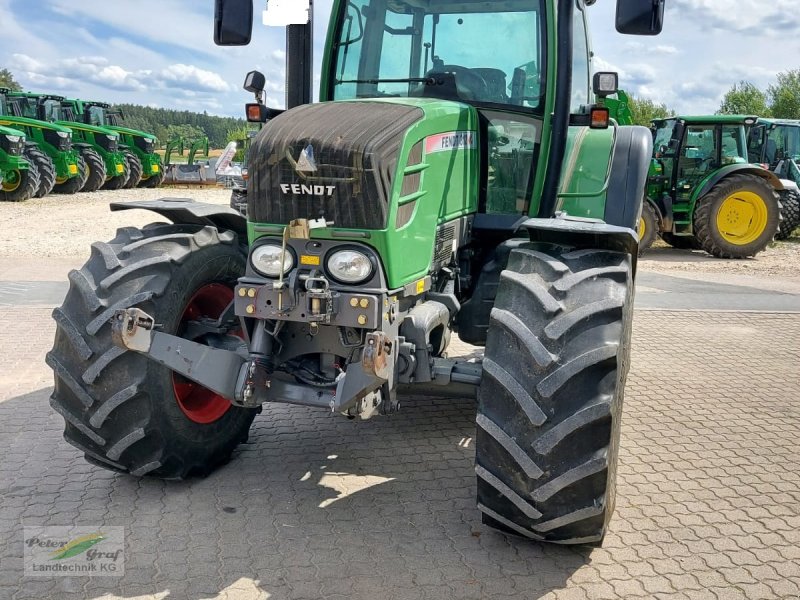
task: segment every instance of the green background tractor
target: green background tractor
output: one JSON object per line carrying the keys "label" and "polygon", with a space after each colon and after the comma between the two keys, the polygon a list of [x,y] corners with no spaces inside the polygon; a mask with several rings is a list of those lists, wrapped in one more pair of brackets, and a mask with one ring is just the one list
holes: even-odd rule
{"label": "green background tractor", "polygon": [[742,258],[754,256],[766,248],[779,230],[781,210],[778,194],[785,186],[775,174],[759,166],[748,163],[746,127],[755,123],[756,118],[741,116],[681,116],[653,122],[654,155],[648,180],[646,209],[642,215],[652,219],[652,228],[658,230],[666,242],[676,247],[690,248],[697,247],[719,258]]}
{"label": "green background tractor", "polygon": [[777,120],[760,118],[755,126],[750,128],[748,139],[748,152],[750,162],[759,164],[772,171],[783,181],[785,189],[781,193],[782,212],[783,220],[776,238],[780,240],[788,239],[800,224],[800,194],[797,187],[800,183],[800,168],[797,163],[800,159],[800,121]]}
{"label": "green background tractor", "polygon": [[[478,397],[476,447],[477,503],[486,524],[529,538],[565,544],[600,544],[613,511],[622,404],[630,352],[638,226],[653,141],[648,128],[609,126],[608,111],[592,104],[593,97],[617,91],[616,73],[592,73],[586,2],[571,0],[506,0],[499,2],[392,0],[335,0],[325,49],[319,103],[312,104],[312,23],[307,20],[287,26],[287,111],[273,110],[257,102],[246,109],[251,120],[268,121],[250,146],[247,218],[229,207],[175,200],[112,204],[113,211],[145,207],[173,224],[121,229],[111,242],[94,244],[88,264],[70,274],[70,292],[54,316],[58,326],[54,346],[47,359],[56,376],[51,405],[65,418],[65,438],[95,464],[133,474],[177,478],[206,473],[229,459],[264,403],[291,403],[361,420],[400,409],[400,391]],[[221,46],[249,43],[253,19],[253,0],[216,0],[215,39]],[[656,34],[661,30],[664,2],[618,0],[617,28],[621,33]],[[486,348],[481,363],[445,356],[451,336]],[[262,99],[265,77],[252,71],[245,86]]]}
{"label": "green background tractor", "polygon": [[0,125],[0,201],[17,202],[28,200],[34,196],[40,185],[38,170],[25,156],[26,146],[26,135],[21,131]]}
{"label": "green background tractor", "polygon": [[158,140],[153,134],[124,127],[124,116],[121,111],[111,109],[109,105],[104,103],[76,100],[71,103],[78,112],[76,113],[87,124],[100,126],[117,132],[121,137],[121,148],[126,157],[130,176],[124,188],[144,187],[149,188],[159,187],[163,181],[164,171],[160,156],[156,151],[158,144]]}
{"label": "green background tractor", "polygon": [[120,141],[119,134],[111,130],[82,123],[75,113],[73,104],[62,96],[19,92],[12,92],[9,96],[23,107],[23,114],[36,115],[39,119],[49,121],[68,128],[72,131],[74,146],[84,160],[87,177],[82,191],[93,192],[103,187],[110,189],[119,189],[124,186],[128,178],[128,163],[119,147]]}

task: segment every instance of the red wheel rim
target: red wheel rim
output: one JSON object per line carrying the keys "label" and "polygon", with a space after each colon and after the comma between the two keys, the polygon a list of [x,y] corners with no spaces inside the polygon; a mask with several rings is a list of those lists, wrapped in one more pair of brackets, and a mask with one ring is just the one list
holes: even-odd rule
{"label": "red wheel rim", "polygon": [[[180,375],[173,373],[172,378],[174,394],[179,407],[190,421],[200,424],[211,424],[222,418],[232,406],[227,399],[206,388],[187,379]],[[189,321],[196,320],[202,317],[217,319],[233,299],[234,293],[232,289],[222,284],[215,283],[201,287],[193,296],[188,303],[181,317],[178,332],[182,331],[184,325]]]}

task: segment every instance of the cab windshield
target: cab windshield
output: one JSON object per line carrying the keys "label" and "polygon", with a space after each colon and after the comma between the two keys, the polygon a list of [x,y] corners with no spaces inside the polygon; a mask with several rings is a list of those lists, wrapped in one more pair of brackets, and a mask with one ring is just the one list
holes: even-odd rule
{"label": "cab windshield", "polygon": [[[455,95],[460,100],[476,104],[512,106],[533,111],[541,108],[544,89],[543,13],[540,0],[508,0],[501,2],[483,2],[408,0],[353,0],[347,3],[346,13],[338,28],[338,43],[334,46],[332,89],[335,100],[382,97],[445,97]],[[455,90],[452,78],[436,75],[451,73],[455,80]]]}
{"label": "cab windshield", "polygon": [[43,102],[44,109],[45,119],[49,121],[56,121],[61,119],[61,105],[60,101],[50,99]]}
{"label": "cab windshield", "polygon": [[95,126],[101,126],[101,127],[105,125],[105,109],[100,106],[90,106],[86,112],[86,120],[87,124]]}

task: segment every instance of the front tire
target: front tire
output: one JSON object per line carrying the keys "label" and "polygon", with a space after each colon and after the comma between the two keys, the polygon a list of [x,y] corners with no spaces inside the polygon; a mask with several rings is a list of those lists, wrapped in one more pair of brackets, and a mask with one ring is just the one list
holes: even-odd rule
{"label": "front tire", "polygon": [[68,179],[61,183],[57,183],[54,188],[53,193],[70,195],[81,191],[85,186],[89,173],[88,175],[86,164],[82,156],[78,155],[77,159],[78,175]]}
{"label": "front tire", "polygon": [[203,388],[176,376],[173,372],[142,355],[119,348],[112,343],[109,321],[115,310],[136,306],[154,316],[165,332],[181,336],[188,319],[216,318],[233,295],[233,286],[244,271],[245,259],[235,234],[208,227],[157,225],[142,229],[122,228],[111,242],[93,244],[91,257],[81,270],[70,272],[70,288],[63,305],[52,313],[58,325],[54,346],[46,361],[55,373],[55,386],[50,405],[65,419],[65,440],[82,451],[91,462],[110,469],[128,472],[135,476],[150,475],[173,479],[206,474],[228,459],[236,446],[245,439],[257,410],[222,405]]}
{"label": "front tire", "polygon": [[56,183],[56,170],[52,159],[35,145],[31,145],[26,148],[25,158],[35,164],[39,174],[40,180],[39,186],[34,196],[36,198],[43,198],[51,193]]}
{"label": "front tire", "polygon": [[[0,184],[0,201],[9,202],[22,202],[33,198],[40,185],[40,179],[38,171],[34,162],[28,160],[29,165],[27,169],[17,170],[7,173]],[[25,158],[28,159],[26,150]]]}
{"label": "front tire", "polygon": [[157,188],[161,186],[163,182],[165,177],[165,173],[162,165],[161,165],[158,173],[154,175],[150,175],[147,179],[142,179],[137,187],[151,189]]}
{"label": "front tire", "polygon": [[789,239],[793,233],[800,225],[800,193],[793,191],[787,191],[781,194],[782,214],[783,218],[776,239],[781,241]]}
{"label": "front tire", "polygon": [[119,175],[110,178],[106,180],[102,188],[102,189],[107,190],[114,191],[122,189],[125,187],[130,177],[130,170],[127,158],[123,163],[123,172]]}
{"label": "front tire", "polygon": [[646,200],[643,203],[642,214],[640,218],[639,229],[639,254],[643,253],[651,247],[657,238],[660,229],[659,220],[656,212],[651,203]]}
{"label": "front tire", "polygon": [[476,471],[478,478],[478,505],[486,524],[532,539],[563,544],[601,544],[614,507],[616,470],[624,387],[629,363],[633,291],[632,256],[606,250],[583,250],[533,242],[513,251],[500,283],[488,333],[477,420]]}
{"label": "front tire", "polygon": [[136,187],[140,182],[142,177],[143,171],[142,163],[136,155],[128,149],[123,151],[128,166],[129,176],[127,181],[123,187],[125,189],[131,189]]}
{"label": "front tire", "polygon": [[752,175],[731,175],[714,186],[710,192],[698,200],[693,219],[695,236],[704,251],[718,258],[737,259],[755,256],[766,248],[769,243],[773,241],[779,229],[781,216],[781,206],[775,191],[763,178]]}
{"label": "front tire", "polygon": [[94,150],[90,148],[82,148],[80,151],[85,164],[87,174],[84,186],[82,192],[96,192],[104,185],[106,176],[105,162],[101,156]]}

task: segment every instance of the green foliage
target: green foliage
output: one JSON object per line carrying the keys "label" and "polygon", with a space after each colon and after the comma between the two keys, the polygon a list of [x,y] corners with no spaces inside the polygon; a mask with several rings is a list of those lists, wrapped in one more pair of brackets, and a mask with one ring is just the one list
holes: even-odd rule
{"label": "green foliage", "polygon": [[131,128],[149,132],[157,136],[163,147],[176,131],[185,132],[180,134],[188,139],[200,137],[208,137],[210,146],[214,148],[221,148],[226,145],[228,131],[245,125],[245,121],[241,119],[213,116],[206,113],[199,113],[127,104],[121,104],[116,107],[120,109],[125,113],[125,125]]}
{"label": "green foliage", "polygon": [[245,158],[245,148],[249,133],[252,130],[246,125],[232,129],[228,131],[227,138],[228,143],[235,140],[238,144],[238,148],[236,154],[233,159],[234,162],[244,162]]}
{"label": "green foliage", "polygon": [[194,125],[183,124],[181,125],[168,125],[166,128],[166,136],[165,141],[178,137],[181,137],[188,141],[206,137],[204,130]]}
{"label": "green foliage", "polygon": [[21,91],[22,87],[15,79],[13,74],[8,69],[2,68],[4,69],[0,69],[0,88],[8,88],[14,91]]}
{"label": "green foliage", "polygon": [[631,112],[633,120],[633,124],[649,127],[652,120],[667,118],[675,115],[675,111],[670,108],[665,104],[656,102],[646,98],[637,98],[631,94],[629,96],[629,108]]}
{"label": "green foliage", "polygon": [[754,115],[765,117],[770,116],[771,112],[767,102],[767,95],[756,86],[748,81],[742,81],[733,86],[726,94],[719,110],[718,114]]}
{"label": "green foliage", "polygon": [[773,114],[776,118],[789,119],[800,119],[800,69],[777,74],[777,84],[769,86],[767,93],[769,97]]}

